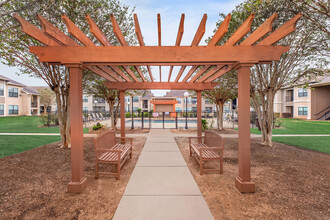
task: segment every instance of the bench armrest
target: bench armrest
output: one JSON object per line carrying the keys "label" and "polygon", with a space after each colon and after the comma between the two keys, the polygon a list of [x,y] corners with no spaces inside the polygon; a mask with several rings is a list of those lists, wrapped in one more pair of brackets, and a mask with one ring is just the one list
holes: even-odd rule
{"label": "bench armrest", "polygon": [[[129,140],[131,146],[132,144],[133,138],[125,137],[116,137],[116,140],[125,140]],[[125,141],[125,142],[126,142],[127,141]]]}
{"label": "bench armrest", "polygon": [[191,140],[194,139],[198,139],[196,140],[205,138],[205,136],[201,136],[199,137],[188,137],[189,143],[190,146],[191,144]]}

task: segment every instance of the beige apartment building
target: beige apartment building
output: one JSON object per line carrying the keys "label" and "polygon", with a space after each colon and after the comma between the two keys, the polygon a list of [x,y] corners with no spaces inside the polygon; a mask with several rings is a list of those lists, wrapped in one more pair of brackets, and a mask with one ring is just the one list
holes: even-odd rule
{"label": "beige apartment building", "polygon": [[40,101],[40,97],[38,92],[31,88],[25,85],[6,77],[0,75],[0,116],[11,116],[34,115],[40,115],[39,106]]}
{"label": "beige apartment building", "polygon": [[290,116],[294,118],[308,119],[313,120],[330,120],[330,77],[328,74],[327,76],[319,77],[309,82],[309,87],[305,88],[303,83],[290,87],[283,88],[276,93],[274,103],[274,112],[281,113],[281,114],[285,113]]}
{"label": "beige apartment building", "polygon": [[[164,112],[186,112],[186,99],[183,94],[187,91],[175,90],[166,93],[166,95],[162,97],[155,97],[151,91],[146,91],[143,95],[137,96],[133,96],[133,103],[131,96],[125,96],[125,112],[132,112],[132,102],[133,104],[133,111],[137,111],[137,109],[141,109],[142,112],[150,112],[151,110],[155,111]],[[109,111],[109,104],[102,99],[96,98],[87,94],[83,94],[83,111],[85,112],[92,111],[105,112]],[[197,111],[197,98],[191,94],[187,99],[187,111]],[[209,100],[202,99],[202,112],[210,112],[215,111],[215,105],[210,103]],[[173,104],[169,104],[172,106],[164,105],[155,105],[154,102],[156,100],[163,102],[168,99],[175,101],[173,109]]]}

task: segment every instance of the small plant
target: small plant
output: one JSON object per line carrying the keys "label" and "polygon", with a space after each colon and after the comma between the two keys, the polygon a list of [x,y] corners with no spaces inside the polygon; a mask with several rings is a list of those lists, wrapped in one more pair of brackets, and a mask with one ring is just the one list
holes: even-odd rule
{"label": "small plant", "polygon": [[127,118],[131,117],[131,113],[130,112],[126,112],[125,115],[126,119]]}
{"label": "small plant", "polygon": [[97,124],[92,127],[92,129],[95,130],[93,131],[98,130],[104,127],[104,125],[103,125],[98,122]]}
{"label": "small plant", "polygon": [[274,122],[275,127],[281,127],[282,123],[283,125],[284,119],[279,117],[280,118],[276,118],[275,120],[275,124]]}
{"label": "small plant", "polygon": [[208,124],[206,120],[204,119],[202,119],[202,131],[204,131],[208,129],[208,125],[206,124]]}

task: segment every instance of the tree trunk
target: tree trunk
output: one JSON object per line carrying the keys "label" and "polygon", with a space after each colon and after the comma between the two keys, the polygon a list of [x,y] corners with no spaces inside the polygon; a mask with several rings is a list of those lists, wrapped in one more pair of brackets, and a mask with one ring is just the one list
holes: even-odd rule
{"label": "tree trunk", "polygon": [[262,144],[269,146],[273,146],[272,139],[273,121],[273,113],[274,95],[272,90],[269,90],[267,94],[267,116],[266,114],[267,118],[266,129],[264,143]]}
{"label": "tree trunk", "polygon": [[116,129],[114,114],[114,101],[112,100],[110,100],[108,101],[110,114],[111,122],[111,129]]}
{"label": "tree trunk", "polygon": [[218,128],[219,130],[223,130],[223,109],[224,103],[220,102],[218,102],[217,106],[218,104]]}
{"label": "tree trunk", "polygon": [[68,111],[66,110],[68,110],[65,105],[65,100],[62,100],[59,88],[58,87],[54,89],[54,90],[56,98],[57,109],[58,113],[58,118],[60,131],[61,139],[60,143],[58,146],[61,148],[68,148],[70,144],[68,138],[68,133],[70,136],[70,131],[68,131],[70,127],[67,126],[70,125],[70,121],[68,124],[68,115],[67,117]]}

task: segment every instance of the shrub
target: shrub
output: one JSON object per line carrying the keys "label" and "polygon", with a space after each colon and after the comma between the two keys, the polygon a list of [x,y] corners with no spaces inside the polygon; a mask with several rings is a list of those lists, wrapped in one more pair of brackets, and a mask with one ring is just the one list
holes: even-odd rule
{"label": "shrub", "polygon": [[291,118],[292,116],[292,114],[290,113],[282,113],[282,117],[285,118]]}
{"label": "shrub", "polygon": [[274,116],[276,119],[281,117],[281,114],[279,113],[274,113]]}
{"label": "shrub", "polygon": [[279,117],[280,118],[276,118],[275,120],[275,124],[274,122],[275,127],[281,127],[282,123],[283,125],[284,119]]}
{"label": "shrub", "polygon": [[202,131],[204,131],[208,129],[207,122],[205,119],[202,119]]}
{"label": "shrub", "polygon": [[47,114],[42,114],[39,118],[43,126],[55,126],[59,125],[58,116],[57,114],[51,114],[45,113]]}
{"label": "shrub", "polygon": [[149,117],[149,113],[147,112],[143,112],[143,116],[145,117]]}
{"label": "shrub", "polygon": [[129,118],[130,116],[131,118],[131,113],[130,112],[126,112],[125,115],[125,117]]}
{"label": "shrub", "polygon": [[98,123],[91,128],[94,130],[98,130],[104,127],[103,125],[98,122]]}

